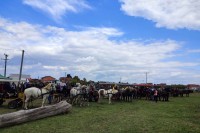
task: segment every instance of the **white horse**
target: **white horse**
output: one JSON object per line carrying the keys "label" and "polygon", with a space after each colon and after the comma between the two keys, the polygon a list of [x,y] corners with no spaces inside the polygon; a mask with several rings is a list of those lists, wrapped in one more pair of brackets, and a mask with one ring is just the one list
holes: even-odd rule
{"label": "white horse", "polygon": [[98,101],[100,104],[100,102],[103,96],[104,97],[108,97],[109,101],[108,103],[111,104],[111,100],[114,94],[118,93],[118,90],[114,89],[107,89],[109,90],[103,89],[99,89],[98,91],[99,97]]}
{"label": "white horse", "polygon": [[73,97],[77,95],[82,93],[82,92],[84,88],[87,92],[87,86],[85,85],[81,85],[80,83],[76,83],[77,87],[72,87],[70,91],[70,97]]}
{"label": "white horse", "polygon": [[[80,103],[80,107],[81,105],[81,100],[84,101],[84,97],[85,99],[84,95],[87,94],[87,86],[85,85],[81,85],[79,83],[77,87],[73,87],[70,91],[70,97],[71,101],[70,101],[72,105],[75,104],[76,104]],[[88,105],[89,107],[89,102]]]}
{"label": "white horse", "polygon": [[73,97],[79,94],[80,94],[81,90],[81,88],[82,88],[80,83],[76,83],[76,87],[72,87],[70,91],[70,97]]}
{"label": "white horse", "polygon": [[24,99],[23,97],[24,103],[24,107],[26,110],[27,108],[28,110],[27,105],[31,98],[37,98],[41,96],[43,96],[42,106],[43,108],[44,104],[50,93],[50,91],[57,89],[55,88],[55,84],[51,83],[50,83],[44,87],[40,89],[36,87],[32,87],[25,89],[24,94]]}

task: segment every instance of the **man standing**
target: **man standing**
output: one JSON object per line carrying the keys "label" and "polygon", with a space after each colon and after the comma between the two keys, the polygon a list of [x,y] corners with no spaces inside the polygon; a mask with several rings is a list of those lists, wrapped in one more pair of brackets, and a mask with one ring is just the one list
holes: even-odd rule
{"label": "man standing", "polygon": [[158,98],[157,100],[158,94],[158,92],[156,88],[154,91],[154,100],[157,104]]}

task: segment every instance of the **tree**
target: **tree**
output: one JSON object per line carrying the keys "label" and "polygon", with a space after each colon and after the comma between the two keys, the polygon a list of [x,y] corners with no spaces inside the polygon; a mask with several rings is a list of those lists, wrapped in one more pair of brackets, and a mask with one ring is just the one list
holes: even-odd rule
{"label": "tree", "polygon": [[71,78],[73,77],[69,74],[67,74],[67,78]]}
{"label": "tree", "polygon": [[74,76],[72,79],[71,83],[73,87],[76,83],[80,83],[80,80],[78,76]]}
{"label": "tree", "polygon": [[84,77],[82,81],[81,79],[81,84],[82,84],[86,85],[87,83],[87,79],[85,78]]}

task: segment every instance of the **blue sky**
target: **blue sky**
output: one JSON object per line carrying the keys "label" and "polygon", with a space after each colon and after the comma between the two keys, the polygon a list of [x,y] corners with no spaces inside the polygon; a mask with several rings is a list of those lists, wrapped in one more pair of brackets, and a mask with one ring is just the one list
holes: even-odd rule
{"label": "blue sky", "polygon": [[[200,60],[199,56],[200,50],[199,44],[200,32],[200,12],[198,8],[200,6],[200,2],[188,0],[164,0],[166,1],[155,0],[63,0],[0,0],[0,49],[1,53],[0,57],[4,59],[4,53],[9,54],[9,59],[7,69],[7,75],[14,73],[19,73],[21,54],[21,50],[25,50],[25,57],[23,71],[24,74],[30,74],[32,78],[42,77],[48,75],[58,78],[68,73],[73,76],[77,75],[81,78],[97,81],[109,81],[118,82],[121,78],[121,82],[138,83],[145,82],[145,73],[148,72],[148,82],[156,83],[179,84],[187,84],[192,83],[199,84],[200,71],[199,64]],[[0,72],[3,76],[4,70],[4,60],[0,61]]]}

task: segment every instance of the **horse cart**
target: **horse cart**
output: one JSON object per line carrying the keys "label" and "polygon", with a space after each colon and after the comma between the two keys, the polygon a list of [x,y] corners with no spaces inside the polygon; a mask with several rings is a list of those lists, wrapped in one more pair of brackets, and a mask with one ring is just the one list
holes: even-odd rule
{"label": "horse cart", "polygon": [[18,97],[17,97],[14,99],[8,102],[8,108],[10,109],[21,108],[23,105],[23,93],[21,92],[22,93],[18,93]]}
{"label": "horse cart", "polygon": [[8,103],[8,108],[10,109],[19,108],[17,107],[22,107],[23,103],[23,93],[17,93],[16,89],[14,89],[9,81],[0,81],[0,106],[3,105],[4,102]]}
{"label": "horse cart", "polygon": [[71,88],[69,93],[70,93],[68,97],[66,99],[67,102],[73,105],[84,106],[89,106],[89,102],[95,101],[96,102],[97,102],[99,97],[98,92],[95,88],[95,86],[93,85],[85,86],[87,85],[79,85],[75,87],[73,87]]}
{"label": "horse cart", "polygon": [[71,97],[67,97],[66,101],[71,104],[73,105],[77,105],[81,107],[85,106],[89,106],[89,104],[88,95],[86,94],[78,94],[76,95]]}

